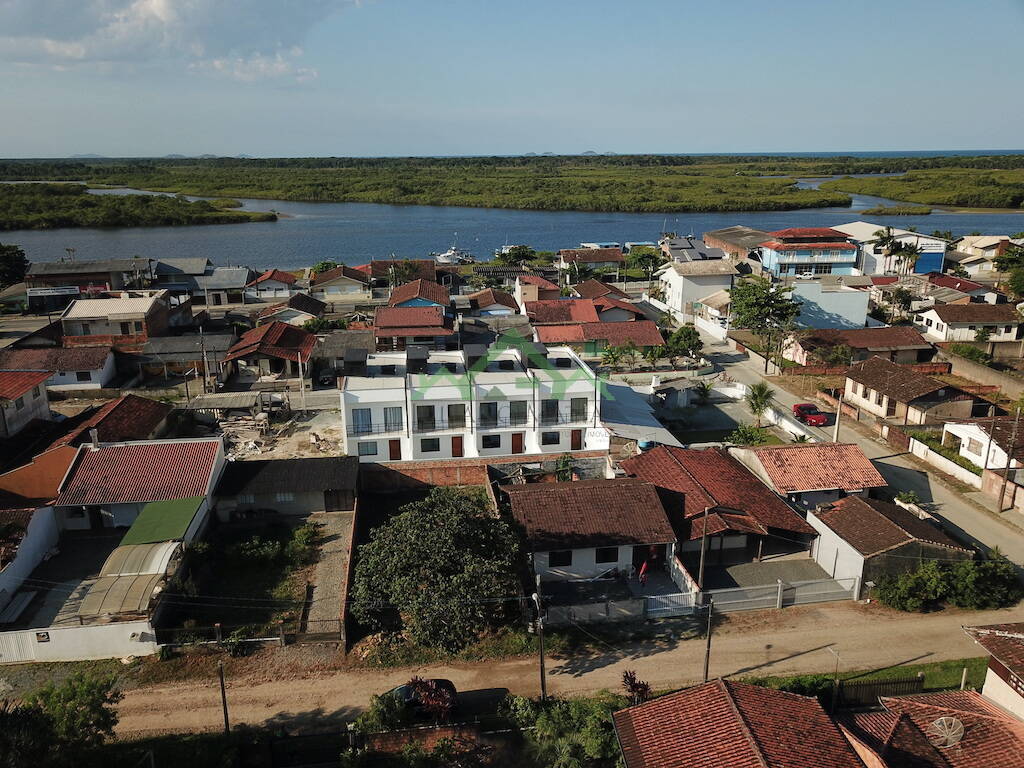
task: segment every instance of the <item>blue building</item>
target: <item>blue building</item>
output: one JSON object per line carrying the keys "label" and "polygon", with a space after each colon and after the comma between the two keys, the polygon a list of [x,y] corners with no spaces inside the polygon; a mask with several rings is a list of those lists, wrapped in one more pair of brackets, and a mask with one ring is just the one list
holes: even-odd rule
{"label": "blue building", "polygon": [[790,228],[768,233],[771,239],[758,245],[764,269],[779,277],[788,276],[811,276],[832,274],[847,275],[856,274],[858,250],[846,234],[831,228]]}
{"label": "blue building", "polygon": [[418,279],[394,288],[389,299],[389,306],[406,308],[415,307],[440,307],[446,315],[451,316],[451,302],[448,290],[443,286],[430,280]]}

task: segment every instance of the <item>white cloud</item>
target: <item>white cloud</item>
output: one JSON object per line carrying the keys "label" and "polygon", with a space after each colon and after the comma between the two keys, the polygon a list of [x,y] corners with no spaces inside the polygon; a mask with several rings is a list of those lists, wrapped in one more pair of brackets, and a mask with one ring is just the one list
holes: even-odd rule
{"label": "white cloud", "polygon": [[302,81],[316,77],[315,70],[299,65],[304,39],[312,27],[350,4],[354,0],[0,0],[0,60],[61,68],[86,65],[184,63],[193,71],[212,72],[245,81],[290,77]]}

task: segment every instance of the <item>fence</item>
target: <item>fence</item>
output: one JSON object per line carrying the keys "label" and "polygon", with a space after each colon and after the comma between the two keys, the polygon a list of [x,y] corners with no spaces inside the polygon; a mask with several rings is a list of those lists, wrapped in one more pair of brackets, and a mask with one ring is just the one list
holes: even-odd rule
{"label": "fence", "polygon": [[621,600],[617,600],[566,606],[551,606],[547,608],[545,623],[550,626],[560,626],[600,622],[635,621],[644,619],[646,605],[644,597]]}
{"label": "fence", "polygon": [[852,600],[859,598],[860,578],[824,579],[788,583],[780,581],[772,585],[705,590],[702,600],[713,599],[715,610],[723,612],[777,608],[781,609],[788,606],[813,603]]}
{"label": "fence", "polygon": [[696,592],[689,592],[663,595],[647,596],[646,601],[646,614],[648,618],[662,618],[692,614],[694,611]]}
{"label": "fence", "polygon": [[843,579],[828,579],[783,583],[782,602],[783,606],[849,600],[853,600],[859,598],[860,578],[845,578]]}
{"label": "fence", "polygon": [[31,662],[73,661],[156,654],[157,644],[153,630],[148,621],[134,621],[94,625],[62,627],[48,627],[0,633],[0,664]]}
{"label": "fence", "polygon": [[706,590],[703,594],[704,602],[710,599],[714,601],[714,609],[719,612],[768,609],[779,607],[779,589],[777,585],[764,585],[766,586],[729,588]]}
{"label": "fence", "polygon": [[924,691],[924,676],[919,676],[876,681],[866,680],[841,680],[839,684],[839,693],[838,697],[840,705],[844,707],[854,707],[877,706],[879,698],[883,696],[901,696],[919,694]]}
{"label": "fence", "polygon": [[982,485],[982,480],[980,476],[948,459],[918,440],[911,438],[909,449],[912,454],[931,464],[941,471],[970,486],[981,489]]}

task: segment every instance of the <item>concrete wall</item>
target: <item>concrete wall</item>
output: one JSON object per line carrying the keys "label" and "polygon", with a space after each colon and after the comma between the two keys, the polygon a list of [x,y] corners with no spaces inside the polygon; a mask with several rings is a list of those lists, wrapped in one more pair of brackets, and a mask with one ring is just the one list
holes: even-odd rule
{"label": "concrete wall", "polygon": [[[2,421],[0,421],[0,437],[10,437],[15,435],[34,419],[51,420],[51,414],[45,384],[41,384],[14,401],[7,401],[2,410]],[[17,402],[19,398],[22,402],[22,407],[18,409]]]}
{"label": "concrete wall", "polygon": [[813,511],[808,511],[807,522],[818,532],[819,536],[812,545],[811,554],[816,563],[833,578],[854,578],[862,576],[865,562],[864,558],[861,554],[817,517]]}
{"label": "concrete wall", "polygon": [[0,572],[0,612],[4,609],[24,581],[42,560],[46,553],[57,545],[59,538],[59,532],[53,507],[45,507],[36,510],[31,519],[13,561],[7,564]]}
{"label": "concrete wall", "polygon": [[613,568],[628,572],[632,565],[633,546],[629,545],[620,545],[618,549],[618,558],[616,562],[596,563],[596,548],[572,549],[572,565],[551,567],[548,563],[549,551],[532,552],[534,571],[543,581],[560,581],[593,578]]}
{"label": "concrete wall", "polygon": [[157,652],[156,636],[148,620],[84,626],[55,627],[0,633],[0,663],[72,661],[151,655]]}
{"label": "concrete wall", "polygon": [[569,606],[550,606],[547,610],[545,622],[546,626],[563,626],[573,624],[604,622],[639,621],[645,619],[646,598],[634,598],[632,599],[584,604]]}
{"label": "concrete wall", "polygon": [[865,327],[869,300],[869,292],[849,288],[845,290],[823,290],[820,283],[803,283],[799,282],[794,284],[794,289],[791,295],[793,300],[801,303],[801,310],[796,322],[806,327],[820,329],[849,329]]}
{"label": "concrete wall", "polygon": [[945,349],[941,349],[939,355],[951,363],[951,373],[981,384],[997,386],[1011,399],[1016,399],[1024,394],[1024,379],[1001,372],[985,365],[980,364],[952,353]]}
{"label": "concrete wall", "polygon": [[984,697],[1007,710],[1016,717],[1024,719],[1024,697],[1013,688],[1003,677],[1008,677],[1012,675],[1003,665],[994,659],[990,659],[982,691]]}
{"label": "concrete wall", "polygon": [[933,450],[928,446],[912,438],[910,442],[910,452],[914,455],[931,464],[941,471],[968,485],[978,489],[982,489],[982,480],[980,476],[946,458]]}

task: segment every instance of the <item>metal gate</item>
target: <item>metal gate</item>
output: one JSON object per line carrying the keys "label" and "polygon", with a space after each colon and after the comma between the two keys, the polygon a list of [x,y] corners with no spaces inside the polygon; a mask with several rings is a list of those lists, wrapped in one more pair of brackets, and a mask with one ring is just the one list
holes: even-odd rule
{"label": "metal gate", "polygon": [[648,618],[659,618],[692,614],[694,610],[694,593],[676,593],[663,595],[647,596],[645,610]]}
{"label": "metal gate", "polygon": [[27,662],[36,660],[33,645],[34,633],[29,631],[10,631],[0,633],[0,664],[7,663]]}

